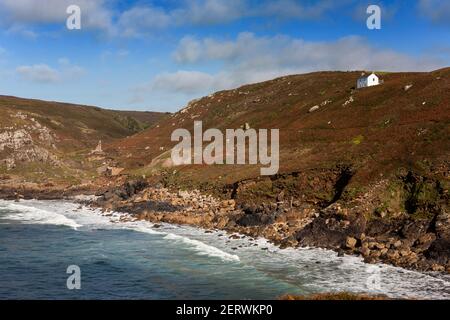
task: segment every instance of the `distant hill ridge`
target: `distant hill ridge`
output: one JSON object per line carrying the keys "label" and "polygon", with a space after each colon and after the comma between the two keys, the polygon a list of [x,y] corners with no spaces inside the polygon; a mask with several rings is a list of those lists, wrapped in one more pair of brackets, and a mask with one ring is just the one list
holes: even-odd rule
{"label": "distant hill ridge", "polygon": [[[420,169],[449,159],[450,83],[450,68],[427,73],[377,73],[384,83],[378,86],[356,90],[356,82],[362,72],[321,72],[287,76],[230,90],[220,91],[189,103],[185,108],[174,114],[106,110],[101,108],[0,96],[0,123],[1,127],[0,136],[5,141],[0,149],[0,167],[3,172],[14,173],[20,176],[29,171],[37,171],[29,163],[51,165],[59,162],[59,168],[76,168],[76,172],[87,172],[88,177],[97,176],[96,167],[104,165],[106,159],[86,162],[86,155],[102,140],[108,163],[125,169],[124,173],[148,176],[168,171],[177,171],[176,179],[190,186],[218,183],[224,185],[259,177],[259,166],[198,166],[170,167],[170,148],[176,144],[170,141],[171,133],[179,127],[192,131],[194,121],[203,120],[203,129],[216,128],[221,129],[240,128],[247,124],[252,128],[280,129],[280,174],[340,167],[351,167],[354,171],[353,180],[364,184],[380,174],[390,174],[401,168]],[[15,144],[10,132],[27,126],[33,129],[28,140],[33,140],[40,149],[23,153],[27,146],[18,153],[23,161],[15,161],[17,169],[11,170],[11,145]],[[36,130],[34,121],[45,128]],[[54,136],[53,140],[42,138],[46,136]],[[47,169],[42,172],[49,173],[54,171]],[[63,179],[66,173],[58,173]]]}
{"label": "distant hill ridge", "polygon": [[[53,176],[55,174],[64,179],[65,174],[70,177],[73,167],[82,173],[88,167],[82,163],[82,156],[78,153],[95,147],[101,139],[105,143],[132,135],[153,125],[158,121],[167,116],[168,114],[153,112],[115,111],[94,107],[55,102],[51,102],[7,96],[0,96],[0,171],[9,174],[15,174],[33,179],[45,175]],[[30,173],[42,173],[36,175]]]}

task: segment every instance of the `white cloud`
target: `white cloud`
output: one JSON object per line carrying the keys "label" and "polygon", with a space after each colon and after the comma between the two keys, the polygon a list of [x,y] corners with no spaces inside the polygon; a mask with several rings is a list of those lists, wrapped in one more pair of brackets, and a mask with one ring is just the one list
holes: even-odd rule
{"label": "white cloud", "polygon": [[239,34],[235,40],[227,40],[223,41],[211,38],[197,39],[190,37],[183,38],[173,55],[176,61],[183,64],[194,63],[201,61],[221,61],[237,69],[250,69],[254,71],[274,68],[281,69],[287,68],[304,72],[318,70],[328,70],[383,69],[396,71],[407,70],[428,70],[438,66],[438,61],[429,60],[423,60],[389,50],[381,49],[372,46],[361,37],[351,36],[328,42],[308,41],[283,35],[270,37],[258,37],[251,33],[245,32]]}
{"label": "white cloud", "polygon": [[[173,58],[181,65],[187,65],[205,63],[220,63],[223,67],[222,71],[212,74],[195,75],[195,79],[203,79],[203,81],[193,81],[189,91],[194,92],[196,88],[198,93],[225,89],[229,89],[243,84],[268,80],[281,75],[327,70],[377,70],[400,71],[423,71],[436,69],[446,65],[431,57],[413,57],[390,50],[373,47],[361,37],[351,36],[328,42],[314,42],[286,36],[258,37],[251,33],[242,33],[234,40],[227,40],[223,41],[211,38],[199,39],[188,37],[181,40],[177,49],[173,54]],[[169,88],[171,83],[186,83],[187,73],[173,73],[164,75],[165,83]],[[159,88],[153,86],[153,90]]]}
{"label": "white cloud", "polygon": [[9,26],[6,31],[7,34],[11,34],[18,35],[22,36],[22,37],[34,40],[34,39],[38,38],[38,34],[33,30],[32,29],[20,24],[15,24],[10,26]]}
{"label": "white cloud", "polygon": [[[186,36],[180,40],[177,50],[172,54],[175,61],[182,64],[189,63],[195,63],[204,60],[226,60],[228,61],[238,57],[242,50],[245,46],[242,47],[233,41],[222,41],[211,38],[206,38],[200,41],[194,37]],[[254,35],[247,33],[241,33],[238,37],[237,42],[246,41],[247,36],[252,37]],[[245,49],[251,50],[249,47]]]}
{"label": "white cloud", "polygon": [[150,82],[133,88],[131,93],[133,93],[128,102],[132,104],[141,103],[145,102],[148,97],[152,96],[153,98],[169,100],[172,103],[177,100],[182,102],[185,98],[190,99],[200,93],[203,94],[214,90],[219,86],[216,77],[207,73],[196,71],[191,71],[182,70],[172,73],[163,73],[158,75]]}
{"label": "white cloud", "polygon": [[305,1],[287,0],[262,0],[258,1],[244,0],[187,0],[184,7],[174,11],[174,15],[178,20],[197,25],[214,24],[220,24],[248,17],[269,17],[279,19],[318,19],[328,12],[351,2],[353,0],[342,0],[338,1],[332,0]]}
{"label": "white cloud", "polygon": [[286,19],[317,19],[322,17],[327,12],[335,9],[348,3],[350,0],[342,0],[338,1],[328,0],[316,1],[312,3],[306,4],[299,1],[291,0],[276,0],[274,1],[267,1],[264,5],[257,9],[257,14],[260,15]]}
{"label": "white cloud", "polygon": [[144,35],[148,33],[153,33],[166,28],[174,28],[187,25],[204,25],[219,24],[231,21],[243,17],[248,14],[246,1],[238,0],[187,0],[179,2],[176,8],[169,10],[163,8],[150,5],[140,5],[129,9],[120,14],[118,21],[118,29],[121,35],[129,37],[140,36]]}
{"label": "white cloud", "polygon": [[251,9],[247,1],[239,0],[188,0],[183,7],[175,10],[171,13],[177,23],[180,24],[208,25],[226,23],[246,16],[251,15]]}
{"label": "white cloud", "polygon": [[72,65],[67,58],[59,58],[58,61],[59,68],[53,68],[46,64],[24,65],[16,68],[16,72],[22,79],[33,82],[40,83],[57,83],[69,80],[75,80],[79,78],[85,74],[85,70],[81,67],[76,65]]}
{"label": "white cloud", "polygon": [[250,11],[247,6],[247,0],[185,0],[178,2],[174,8],[169,10],[161,7],[157,7],[150,4],[139,4],[122,12],[117,11],[110,6],[114,1],[102,0],[39,0],[0,0],[0,22],[10,31],[30,37],[36,34],[28,27],[32,25],[60,23],[63,28],[68,15],[65,11],[69,5],[76,4],[81,8],[82,20],[82,28],[101,30],[109,35],[118,35],[133,37],[155,32],[164,28],[192,25],[219,24],[241,18],[248,15]]}
{"label": "white cloud", "polygon": [[259,1],[243,0],[184,0],[178,2],[176,7],[171,10],[147,4],[134,7],[122,13],[118,20],[118,30],[121,35],[131,37],[144,35],[148,33],[154,33],[165,28],[175,28],[185,26],[221,25],[241,19],[255,17],[268,17],[278,19],[317,19],[323,16],[327,12],[344,5],[353,0],[342,0],[338,1],[328,0],[323,0],[311,2],[304,4],[294,0],[263,0]]}
{"label": "white cloud", "polygon": [[61,23],[62,26],[65,26],[65,22],[68,16],[66,12],[67,7],[74,4],[78,5],[81,9],[82,19],[82,27],[98,29],[109,32],[113,30],[112,20],[113,12],[106,7],[107,0],[42,0],[38,1],[34,0],[0,0],[0,8],[2,23],[8,25],[11,31],[17,30],[20,31],[26,30],[32,32],[24,27],[32,24],[38,24]]}
{"label": "white cloud", "polygon": [[172,22],[172,18],[169,13],[165,12],[164,9],[147,6],[149,7],[134,7],[126,11],[121,14],[118,23],[118,27],[122,36],[138,36],[145,32],[168,27]]}
{"label": "white cloud", "polygon": [[173,54],[173,57],[177,63],[194,63],[200,60],[203,51],[202,44],[196,38],[189,36],[185,36],[180,42],[177,49]]}
{"label": "white cloud", "polygon": [[191,94],[196,93],[205,89],[206,88],[211,88],[213,85],[214,77],[206,73],[194,71],[178,71],[174,73],[164,73],[159,75],[155,77],[150,86],[152,91],[158,91],[173,92],[185,94]]}
{"label": "white cloud", "polygon": [[56,70],[52,68],[45,64],[36,64],[38,65],[26,66],[21,66],[16,69],[16,72],[23,78],[29,81],[43,83],[55,83],[60,81],[60,73]]}
{"label": "white cloud", "polygon": [[450,25],[450,1],[446,0],[419,0],[418,7],[419,13],[432,21],[432,22],[441,24],[446,24]]}
{"label": "white cloud", "polygon": [[[141,2],[122,12],[112,7],[115,1],[107,0],[79,0],[75,1],[82,11],[82,28],[101,30],[111,36],[136,37],[158,32],[163,29],[190,26],[219,25],[245,18],[255,18],[262,17],[279,20],[290,19],[304,20],[319,19],[331,12],[350,4],[354,6],[355,0],[326,0],[308,1],[286,0],[263,0],[259,1],[247,0],[181,0],[173,3],[171,8],[157,6],[147,2]],[[0,0],[0,20],[11,30],[29,37],[36,37],[35,33],[29,26],[36,24],[60,23],[63,27],[67,17],[66,8],[74,2],[73,0]],[[421,0],[424,4],[425,9],[431,7],[430,3],[436,0]]]}

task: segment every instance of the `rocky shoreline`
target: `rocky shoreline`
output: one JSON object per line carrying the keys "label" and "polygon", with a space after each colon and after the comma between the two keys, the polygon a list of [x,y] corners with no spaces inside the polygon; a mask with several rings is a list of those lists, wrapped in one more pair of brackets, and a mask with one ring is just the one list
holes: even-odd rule
{"label": "rocky shoreline", "polygon": [[75,196],[80,195],[94,194],[98,192],[98,188],[94,185],[81,185],[77,186],[69,185],[57,185],[49,184],[45,185],[34,183],[22,183],[14,186],[6,185],[0,185],[0,199],[9,200],[31,199],[44,200],[55,200],[68,199]]}
{"label": "rocky shoreline", "polygon": [[359,213],[361,209],[356,203],[343,204],[338,201],[322,209],[310,203],[283,199],[279,196],[276,202],[256,204],[239,203],[233,199],[219,199],[196,190],[188,191],[172,191],[158,183],[152,184],[143,179],[104,184],[76,186],[47,186],[27,184],[14,188],[4,186],[0,188],[0,198],[9,200],[30,199],[51,200],[70,199],[78,195],[96,195],[96,200],[84,201],[84,204],[100,208],[106,211],[116,211],[130,214],[133,219],[146,220],[156,224],[165,223],[196,226],[207,230],[223,230],[231,234],[240,234],[254,238],[263,237],[282,248],[291,247],[319,247],[333,250],[339,255],[347,254],[362,256],[367,263],[385,263],[412,270],[445,272],[450,273],[449,217],[445,210],[430,219],[415,220],[405,214],[389,219],[368,219]]}
{"label": "rocky shoreline", "polygon": [[381,219],[368,220],[358,213],[358,207],[348,208],[337,202],[325,208],[321,209],[307,203],[298,203],[291,201],[279,201],[275,203],[264,203],[258,206],[239,203],[232,199],[221,200],[212,196],[203,194],[197,190],[172,192],[161,185],[151,186],[144,180],[127,181],[121,186],[109,190],[103,193],[97,193],[98,198],[89,204],[110,211],[128,212],[133,218],[149,221],[156,224],[165,223],[196,226],[208,230],[223,230],[231,234],[237,233],[255,238],[263,237],[282,248],[291,247],[318,247],[334,250],[338,255],[348,254],[362,256],[367,263],[385,263],[412,270],[445,272],[450,273],[450,243],[445,236],[448,229],[449,217],[444,213],[431,219],[415,220],[404,214],[388,221]]}

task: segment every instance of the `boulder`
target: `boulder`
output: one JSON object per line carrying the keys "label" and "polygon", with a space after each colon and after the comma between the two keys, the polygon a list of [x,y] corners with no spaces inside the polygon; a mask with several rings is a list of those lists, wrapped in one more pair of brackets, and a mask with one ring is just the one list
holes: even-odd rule
{"label": "boulder", "polygon": [[395,261],[399,259],[400,255],[398,251],[396,250],[389,250],[386,254],[386,255],[391,261]]}
{"label": "boulder", "polygon": [[442,272],[445,271],[445,267],[441,265],[437,264],[433,264],[431,267],[432,271]]}
{"label": "boulder", "polygon": [[114,167],[108,167],[106,171],[106,174],[109,176],[117,176],[121,174],[125,169],[124,168]]}
{"label": "boulder", "polygon": [[367,257],[370,256],[371,252],[370,248],[369,250],[368,247],[363,247],[360,249],[360,253],[361,253],[363,257]]}
{"label": "boulder", "polygon": [[320,107],[317,105],[315,106],[313,106],[313,107],[309,109],[309,113],[315,112],[315,111],[319,110]]}
{"label": "boulder", "polygon": [[411,89],[413,86],[412,84],[409,84],[405,86],[404,89],[405,92]]}
{"label": "boulder", "polygon": [[357,241],[355,238],[351,237],[347,237],[346,242],[346,247],[350,249],[354,249],[356,247]]}
{"label": "boulder", "polygon": [[183,199],[188,199],[189,197],[189,192],[187,191],[181,191],[181,189],[178,193],[178,196]]}
{"label": "boulder", "polygon": [[402,246],[402,242],[401,240],[397,240],[397,241],[393,243],[393,247],[396,248],[400,248]]}

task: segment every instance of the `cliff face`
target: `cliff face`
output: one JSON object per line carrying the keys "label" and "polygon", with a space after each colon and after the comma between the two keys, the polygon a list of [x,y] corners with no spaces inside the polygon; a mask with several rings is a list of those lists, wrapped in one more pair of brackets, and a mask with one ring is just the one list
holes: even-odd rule
{"label": "cliff face", "polygon": [[11,125],[2,128],[0,135],[0,152],[7,171],[12,170],[16,167],[18,162],[46,162],[53,165],[57,165],[58,161],[56,156],[53,151],[57,149],[56,144],[58,139],[55,133],[47,127],[40,124],[36,119],[21,112],[9,114]]}

